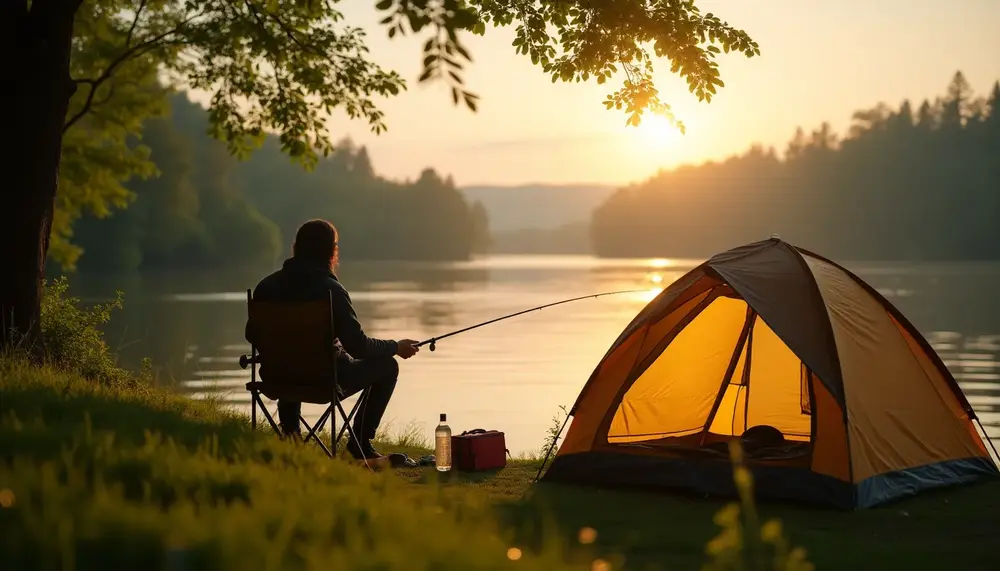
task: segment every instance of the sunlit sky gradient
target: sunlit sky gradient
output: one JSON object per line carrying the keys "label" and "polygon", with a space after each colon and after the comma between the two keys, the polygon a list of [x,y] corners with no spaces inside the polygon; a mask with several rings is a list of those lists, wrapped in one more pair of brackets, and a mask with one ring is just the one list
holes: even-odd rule
{"label": "sunlit sky gradient", "polygon": [[748,59],[741,54],[721,54],[720,69],[725,86],[711,103],[699,103],[682,80],[670,74],[667,60],[659,62],[658,79],[662,95],[688,127],[688,133],[658,139],[650,129],[626,127],[624,113],[606,110],[600,102],[621,83],[555,83],[510,45],[514,29],[488,29],[485,38],[469,35],[464,41],[475,60],[465,76],[468,88],[482,96],[478,114],[453,105],[445,84],[417,85],[424,36],[388,39],[372,0],[348,0],[339,5],[350,23],[368,28],[372,56],[384,66],[398,70],[411,88],[396,98],[382,102],[390,131],[376,137],[364,123],[338,118],[331,122],[335,139],[346,135],[368,147],[377,172],[392,179],[414,178],[426,165],[453,176],[458,184],[593,183],[621,184],[644,179],[662,168],[723,157],[745,150],[756,141],[783,150],[798,125],[811,129],[828,120],[837,132],[845,131],[853,111],[883,102],[896,106],[905,98],[916,100],[941,95],[955,70],[963,70],[977,94],[984,94],[1000,74],[1000,0],[700,0],[698,6],[747,31],[760,44],[762,56]]}

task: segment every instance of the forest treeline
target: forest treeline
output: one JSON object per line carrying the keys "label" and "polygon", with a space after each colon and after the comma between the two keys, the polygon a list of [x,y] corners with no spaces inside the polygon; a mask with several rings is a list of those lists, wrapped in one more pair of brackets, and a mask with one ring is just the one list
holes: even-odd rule
{"label": "forest treeline", "polygon": [[488,218],[481,203],[469,204],[451,180],[426,168],[415,181],[389,181],[375,174],[366,150],[345,140],[311,171],[289,160],[273,136],[244,161],[234,158],[222,143],[208,135],[208,112],[182,94],[173,94],[169,98],[170,113],[146,120],[140,137],[159,173],[154,177],[132,179],[124,184],[135,195],[130,205],[105,217],[85,216],[74,224],[74,241],[84,250],[76,265],[80,271],[135,271],[258,266],[270,266],[286,256],[296,228],[307,219],[319,217],[331,220],[342,233],[342,259],[460,260],[485,249],[488,242]]}
{"label": "forest treeline", "polygon": [[884,104],[854,113],[849,133],[840,138],[826,123],[807,135],[800,127],[781,158],[774,149],[755,146],[744,154],[722,161],[664,171],[644,182],[619,189],[592,215],[591,236],[594,253],[607,257],[686,256],[701,257],[776,234],[787,241],[833,257],[851,260],[1000,260],[1000,81],[984,98],[975,96],[962,72],[955,73],[944,95],[915,106],[906,100],[896,109]]}

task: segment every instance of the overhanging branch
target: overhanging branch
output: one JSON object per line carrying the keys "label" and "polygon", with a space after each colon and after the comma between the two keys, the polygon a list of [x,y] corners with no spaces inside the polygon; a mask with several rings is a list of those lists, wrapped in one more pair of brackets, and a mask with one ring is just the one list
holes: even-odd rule
{"label": "overhanging branch", "polygon": [[325,59],[333,66],[340,68],[340,60],[346,59],[342,55],[335,53],[333,54],[316,49],[316,47],[307,42],[303,42],[298,36],[296,30],[286,22],[276,13],[270,10],[263,10],[263,15],[261,10],[254,6],[252,2],[248,0],[243,0],[251,14],[263,30],[267,30],[265,22],[261,20],[262,16],[274,22],[291,42],[295,44],[299,49]]}
{"label": "overhanging branch", "polygon": [[126,38],[125,46],[126,48],[130,47],[133,36],[135,30],[139,20],[142,12],[145,7],[147,0],[141,0],[139,7],[137,9],[131,25]]}
{"label": "overhanging branch", "polygon": [[77,84],[84,84],[89,85],[88,95],[82,108],[64,123],[63,134],[80,120],[91,110],[97,90],[105,82],[113,75],[116,69],[129,60],[140,56],[165,45],[167,38],[183,31],[184,27],[193,20],[201,15],[201,12],[185,19],[173,28],[129,48],[139,14],[145,4],[145,0],[137,12],[135,19],[126,39],[126,49],[114,60],[108,66],[97,78],[84,78],[72,80]]}

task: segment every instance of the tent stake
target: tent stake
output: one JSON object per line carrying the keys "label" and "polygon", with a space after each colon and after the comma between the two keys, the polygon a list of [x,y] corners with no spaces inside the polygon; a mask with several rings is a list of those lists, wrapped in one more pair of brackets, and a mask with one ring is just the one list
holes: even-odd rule
{"label": "tent stake", "polygon": [[535,483],[539,480],[546,463],[558,441],[568,421],[572,414],[567,414],[566,418],[563,423],[548,449],[541,465],[540,466],[535,478]]}

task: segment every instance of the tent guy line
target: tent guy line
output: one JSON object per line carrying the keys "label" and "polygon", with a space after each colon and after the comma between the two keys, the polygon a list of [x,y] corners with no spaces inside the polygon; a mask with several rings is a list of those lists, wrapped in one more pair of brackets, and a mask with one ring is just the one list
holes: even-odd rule
{"label": "tent guy line", "polygon": [[605,296],[629,293],[641,293],[649,291],[647,290],[624,290],[620,291],[607,292],[582,296],[563,300],[531,308],[496,318],[461,329],[439,336],[430,338],[420,342],[414,346],[418,347],[429,344],[430,351],[435,351],[437,341],[490,324],[531,312],[575,301]]}

